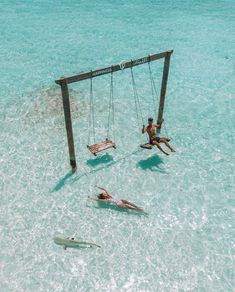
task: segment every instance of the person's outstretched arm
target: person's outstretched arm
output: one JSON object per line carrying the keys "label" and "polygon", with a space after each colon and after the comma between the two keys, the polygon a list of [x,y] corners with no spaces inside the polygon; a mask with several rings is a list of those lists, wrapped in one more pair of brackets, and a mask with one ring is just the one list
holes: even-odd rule
{"label": "person's outstretched arm", "polygon": [[96,187],[102,190],[107,194],[108,194],[108,191],[104,188],[97,185],[96,186]]}
{"label": "person's outstretched arm", "polygon": [[99,202],[104,202],[106,200],[95,198],[88,196],[89,199]]}

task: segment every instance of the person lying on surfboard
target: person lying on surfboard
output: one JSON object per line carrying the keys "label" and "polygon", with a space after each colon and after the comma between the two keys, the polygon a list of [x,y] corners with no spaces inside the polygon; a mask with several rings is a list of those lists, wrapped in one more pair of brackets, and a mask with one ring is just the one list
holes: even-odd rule
{"label": "person lying on surfboard", "polygon": [[117,198],[113,196],[104,188],[96,185],[96,187],[103,191],[103,192],[98,195],[97,198],[93,198],[89,196],[87,197],[89,198],[96,201],[101,202],[110,202],[114,204],[120,208],[133,210],[135,211],[139,211],[145,213],[143,209],[132,203],[126,200],[120,199]]}
{"label": "person lying on surfboard", "polygon": [[164,120],[159,124],[154,124],[153,122],[153,118],[149,117],[151,118],[148,118],[148,125],[146,128],[143,124],[142,133],[143,135],[146,131],[149,137],[149,144],[157,146],[159,150],[163,152],[165,155],[169,155],[170,154],[165,151],[164,151],[160,145],[160,143],[164,143],[172,152],[176,152],[168,142],[170,141],[170,139],[163,137],[157,137],[157,129],[160,129],[161,125]]}

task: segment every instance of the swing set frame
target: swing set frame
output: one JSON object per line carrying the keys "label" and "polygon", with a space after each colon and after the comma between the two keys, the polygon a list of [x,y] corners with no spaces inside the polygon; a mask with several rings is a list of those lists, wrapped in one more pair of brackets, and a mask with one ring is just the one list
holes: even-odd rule
{"label": "swing set frame", "polygon": [[61,89],[61,93],[63,102],[63,106],[67,136],[68,145],[70,162],[71,167],[72,171],[76,171],[77,166],[76,161],[74,142],[73,134],[72,121],[70,106],[69,91],[68,84],[80,81],[97,77],[102,75],[109,74],[137,66],[164,58],[164,64],[163,69],[159,103],[157,123],[161,124],[163,116],[165,98],[168,78],[171,54],[173,53],[173,50],[169,50],[164,52],[158,53],[134,60],[121,62],[120,64],[114,65],[100,69],[79,74],[68,77],[61,77],[60,79],[54,80],[56,84],[60,85]]}

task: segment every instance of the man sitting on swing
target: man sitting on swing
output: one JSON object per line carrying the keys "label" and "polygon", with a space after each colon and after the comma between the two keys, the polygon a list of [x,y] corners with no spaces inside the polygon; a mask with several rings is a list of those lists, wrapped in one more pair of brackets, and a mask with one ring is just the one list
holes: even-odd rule
{"label": "man sitting on swing", "polygon": [[146,128],[144,124],[142,130],[142,134],[146,132],[148,132],[147,133],[149,137],[149,144],[157,146],[159,150],[163,152],[164,154],[169,155],[169,153],[165,152],[160,145],[160,143],[164,143],[172,152],[176,152],[171,146],[168,142],[170,141],[170,139],[163,137],[157,137],[157,129],[161,129],[161,125],[164,120],[159,124],[154,124],[153,122],[153,118],[148,118],[148,125]]}

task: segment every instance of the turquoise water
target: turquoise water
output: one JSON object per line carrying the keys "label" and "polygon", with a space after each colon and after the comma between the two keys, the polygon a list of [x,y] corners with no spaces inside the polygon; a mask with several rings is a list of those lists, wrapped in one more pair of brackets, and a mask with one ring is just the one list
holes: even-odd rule
{"label": "turquoise water", "polygon": [[[0,66],[1,82],[0,89],[1,157],[1,254],[0,285],[1,291],[235,291],[234,260],[234,211],[235,207],[234,188],[235,64],[234,1],[75,1],[4,1],[0,3]],[[78,169],[77,173],[72,175],[70,170],[60,91],[54,80],[61,76],[66,76],[166,50],[173,49],[165,111],[166,130],[178,152],[167,157],[155,150],[142,150],[137,146],[147,138],[138,134],[129,71],[117,72],[114,77],[116,149],[95,159],[86,150],[89,103],[89,81],[70,86]],[[104,186],[117,196],[128,199],[145,208],[150,216],[140,216],[103,207],[87,200],[87,196],[96,194],[95,183]],[[108,106],[109,76],[94,79],[94,85],[97,140],[105,138]],[[136,79],[145,120],[152,112],[147,66],[135,67]],[[74,234],[79,238],[99,244],[101,249],[64,250],[52,242],[55,235],[70,236]],[[152,69],[159,89],[162,65],[161,61],[152,63]]]}

